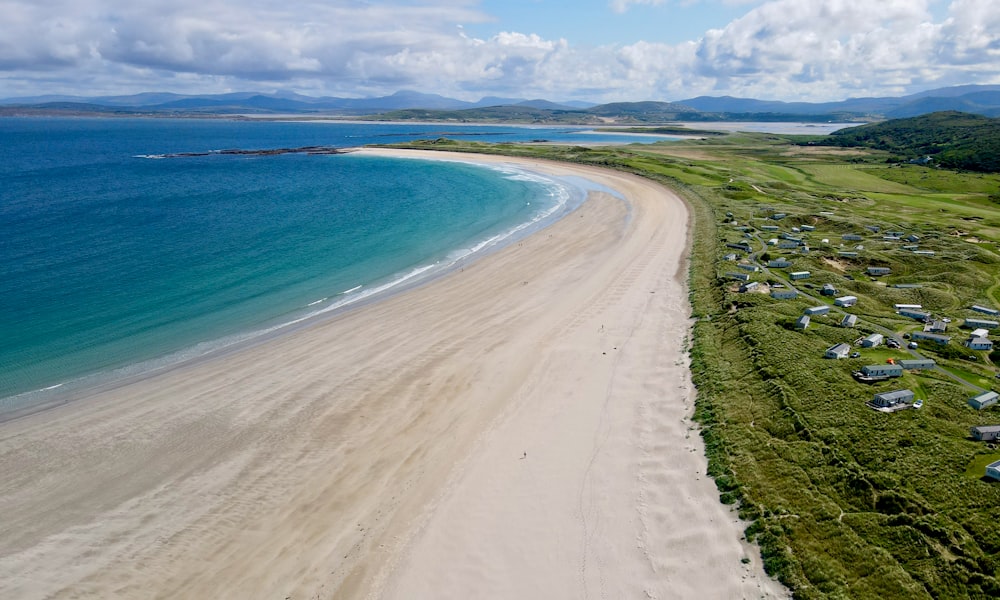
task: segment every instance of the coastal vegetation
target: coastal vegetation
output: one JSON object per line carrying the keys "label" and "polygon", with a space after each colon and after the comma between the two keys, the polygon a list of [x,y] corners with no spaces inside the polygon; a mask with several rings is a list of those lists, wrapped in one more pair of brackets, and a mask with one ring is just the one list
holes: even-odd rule
{"label": "coastal vegetation", "polygon": [[[539,157],[604,166],[642,175],[670,186],[688,203],[692,216],[690,292],[694,321],[690,352],[692,373],[698,389],[696,412],[721,501],[732,505],[747,522],[746,537],[759,544],[765,568],[792,590],[796,598],[983,598],[1000,596],[1000,485],[983,478],[985,465],[1000,458],[1000,448],[971,438],[970,427],[1000,423],[1000,409],[975,410],[966,401],[998,380],[1000,355],[964,348],[959,325],[973,304],[1000,307],[1000,176],[895,162],[895,150],[802,145],[803,138],[763,134],[734,134],[709,139],[619,147],[583,147],[468,143],[442,139],[410,145],[415,147]],[[913,357],[905,349],[857,347],[858,339],[876,331],[899,336],[920,332],[924,324],[895,312],[893,304],[919,304],[937,317],[951,319],[947,345],[921,343],[919,355],[934,359],[941,369],[908,371],[899,379],[863,385],[851,377],[860,366]],[[766,289],[795,285],[802,294],[795,300],[777,300],[765,293],[741,293],[727,274],[738,269],[723,257],[735,253],[747,265],[785,257],[791,266],[746,273]],[[809,307],[833,302],[818,292],[824,283],[859,299],[855,306],[814,317],[808,330],[797,330],[793,323]],[[875,393],[902,388],[913,389],[923,408],[884,414],[865,406]],[[837,343],[853,344],[861,357],[841,360],[823,359],[825,349]],[[768,244],[783,232],[806,241],[809,251]],[[857,328],[838,327],[845,311],[858,316]],[[870,277],[868,266],[890,267],[889,275]],[[809,279],[791,282],[791,271],[809,271]],[[749,254],[727,246],[751,245]],[[896,232],[920,241],[904,242]]]}
{"label": "coastal vegetation", "polygon": [[903,161],[914,160],[947,168],[983,172],[1000,172],[1000,119],[953,111],[945,111],[904,119],[898,119],[840,130],[813,143],[845,147],[865,147],[889,152],[891,160]]}

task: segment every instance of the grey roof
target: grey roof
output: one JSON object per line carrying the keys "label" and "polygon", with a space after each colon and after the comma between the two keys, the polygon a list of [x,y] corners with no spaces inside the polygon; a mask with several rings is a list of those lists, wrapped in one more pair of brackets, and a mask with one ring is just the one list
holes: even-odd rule
{"label": "grey roof", "polygon": [[880,398],[884,400],[890,401],[906,399],[914,396],[914,392],[908,389],[904,389],[902,390],[895,390],[887,392],[883,392],[875,395],[876,398]]}
{"label": "grey roof", "polygon": [[971,428],[973,431],[981,433],[1000,432],[1000,425],[985,425],[983,426],[976,426]]}

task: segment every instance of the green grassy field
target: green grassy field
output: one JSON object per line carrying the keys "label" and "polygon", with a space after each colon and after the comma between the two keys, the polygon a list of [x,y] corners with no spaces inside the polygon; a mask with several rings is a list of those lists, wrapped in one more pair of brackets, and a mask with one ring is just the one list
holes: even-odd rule
{"label": "green grassy field", "polygon": [[[678,191],[692,209],[693,238],[690,296],[695,321],[691,346],[692,374],[698,389],[696,412],[722,502],[736,505],[748,524],[746,536],[759,544],[766,570],[790,587],[796,598],[1000,598],[1000,483],[982,479],[983,470],[1000,452],[969,437],[970,426],[1000,423],[997,407],[978,412],[966,405],[979,388],[990,388],[999,370],[985,352],[970,352],[959,344],[968,334],[957,327],[971,304],[1000,305],[1000,206],[990,199],[996,178],[885,166],[883,155],[820,151],[797,146],[778,136],[741,134],[705,140],[643,146],[587,148],[496,145],[438,142],[418,146],[550,158],[625,170],[660,181]],[[861,359],[822,359],[825,349],[838,342],[851,343],[873,331],[916,332],[922,325],[893,311],[894,303],[920,304],[937,316],[952,318],[947,347],[921,342],[919,352],[943,365],[944,371],[907,371],[903,377],[871,385],[855,382],[851,371],[908,354],[886,348],[860,349]],[[746,239],[738,227],[749,227],[756,253],[791,259],[793,267],[753,275],[760,282],[787,282],[790,270],[809,270],[812,276],[799,289],[815,297],[781,301],[760,293],[737,294],[724,274],[734,268],[721,257],[732,251],[724,244]],[[801,332],[792,325],[806,308],[830,301],[817,293],[824,282],[860,299],[856,306],[845,310],[860,317],[856,330],[837,327],[843,312],[836,308]],[[926,402],[921,409],[885,414],[864,405],[876,392],[909,387]],[[778,225],[783,233],[808,224],[809,253],[764,245],[779,233],[759,230],[765,224]],[[918,248],[935,252],[928,258],[903,249],[904,242],[881,240],[887,230],[919,235]],[[891,275],[872,279],[864,270],[871,265],[891,267]],[[861,234],[862,241],[844,241],[844,234]],[[777,211],[788,215],[779,221],[766,219]],[[920,284],[918,289],[899,289],[895,284]],[[843,251],[858,252],[858,257],[841,257]]]}

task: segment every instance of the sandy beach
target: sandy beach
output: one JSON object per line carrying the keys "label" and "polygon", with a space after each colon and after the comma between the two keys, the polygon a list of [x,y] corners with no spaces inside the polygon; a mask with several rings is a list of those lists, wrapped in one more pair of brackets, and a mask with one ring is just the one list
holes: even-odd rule
{"label": "sandy beach", "polygon": [[703,445],[692,419],[694,396],[684,347],[690,326],[686,286],[687,208],[670,190],[640,178],[594,168],[509,158],[406,151],[405,156],[514,164],[542,173],[584,177],[621,193],[626,200],[595,191],[584,205],[554,225],[437,280],[254,346],[199,362],[0,425],[0,598],[356,598],[391,599],[458,598],[776,598],[788,594],[762,572],[758,549],[741,541],[743,527],[707,477]]}

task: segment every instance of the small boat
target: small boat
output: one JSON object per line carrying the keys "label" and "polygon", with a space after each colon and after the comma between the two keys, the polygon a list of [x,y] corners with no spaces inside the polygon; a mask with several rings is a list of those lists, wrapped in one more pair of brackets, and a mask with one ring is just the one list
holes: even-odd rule
{"label": "small boat", "polygon": [[914,402],[913,407],[914,409],[918,409],[922,407],[923,405],[923,399],[919,399]]}

